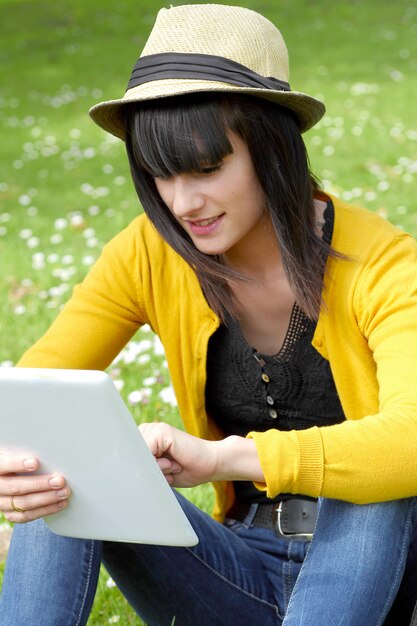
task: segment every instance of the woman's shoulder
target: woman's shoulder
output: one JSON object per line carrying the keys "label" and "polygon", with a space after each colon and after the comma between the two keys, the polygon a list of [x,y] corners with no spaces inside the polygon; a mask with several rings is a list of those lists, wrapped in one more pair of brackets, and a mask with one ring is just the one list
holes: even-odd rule
{"label": "woman's shoulder", "polygon": [[134,243],[141,243],[146,244],[151,241],[153,245],[161,245],[163,248],[165,243],[160,236],[146,214],[143,213],[134,218],[126,227],[115,236],[112,240],[118,243],[125,243],[129,242]]}
{"label": "woman's shoulder", "polygon": [[355,256],[365,251],[372,252],[377,254],[397,239],[409,239],[415,246],[415,242],[410,235],[391,223],[381,215],[363,207],[347,203],[333,195],[327,194],[334,207],[334,234],[332,242],[332,247],[343,254]]}
{"label": "woman's shoulder", "polygon": [[367,227],[381,231],[381,233],[398,234],[400,230],[379,213],[359,205],[347,203],[336,196],[329,194],[327,194],[332,201],[337,219],[347,226],[352,223],[352,226],[361,224],[363,227]]}
{"label": "woman's shoulder", "polygon": [[137,260],[146,260],[151,265],[158,265],[161,263],[167,263],[175,265],[186,263],[161,236],[156,229],[146,214],[140,214],[121,231],[113,237],[106,247],[117,253],[120,252],[127,256],[129,253]]}

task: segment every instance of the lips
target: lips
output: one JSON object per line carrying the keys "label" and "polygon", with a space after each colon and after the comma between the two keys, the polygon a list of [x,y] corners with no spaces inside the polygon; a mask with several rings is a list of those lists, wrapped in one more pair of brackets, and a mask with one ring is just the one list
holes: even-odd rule
{"label": "lips", "polygon": [[190,222],[194,225],[201,226],[207,226],[209,225],[218,219],[218,217],[213,217],[215,218],[209,218],[207,219],[194,222]]}
{"label": "lips", "polygon": [[198,220],[187,220],[187,224],[194,235],[204,235],[211,234],[218,227],[224,217],[224,213],[222,215],[204,219]]}

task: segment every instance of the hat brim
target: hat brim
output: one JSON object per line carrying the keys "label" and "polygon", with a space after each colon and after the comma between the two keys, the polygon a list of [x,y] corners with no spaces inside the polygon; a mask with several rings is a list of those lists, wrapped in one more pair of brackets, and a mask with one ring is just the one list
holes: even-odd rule
{"label": "hat brim", "polygon": [[325,112],[325,106],[320,100],[300,92],[240,87],[220,82],[176,79],[166,79],[147,83],[129,90],[122,99],[101,102],[91,108],[89,114],[95,123],[110,133],[125,141],[126,131],[123,110],[128,104],[145,101],[195,93],[214,92],[231,92],[251,95],[275,102],[295,112],[297,116],[301,132],[307,131],[321,119]]}

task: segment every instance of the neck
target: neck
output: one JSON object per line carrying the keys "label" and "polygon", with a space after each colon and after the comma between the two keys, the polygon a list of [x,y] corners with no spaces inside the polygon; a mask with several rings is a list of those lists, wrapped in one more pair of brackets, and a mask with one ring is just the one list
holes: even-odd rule
{"label": "neck", "polygon": [[255,232],[251,231],[251,236],[240,242],[225,254],[222,257],[224,264],[249,278],[263,282],[267,278],[271,278],[278,272],[283,270],[281,254],[278,243],[269,220],[264,220],[259,225]]}

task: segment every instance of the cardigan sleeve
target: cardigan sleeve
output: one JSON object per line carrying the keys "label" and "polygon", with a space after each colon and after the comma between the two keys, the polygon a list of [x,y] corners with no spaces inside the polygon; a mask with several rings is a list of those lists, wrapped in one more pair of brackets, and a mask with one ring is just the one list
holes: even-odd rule
{"label": "cardigan sleeve", "polygon": [[140,325],[148,322],[141,299],[141,291],[139,286],[138,221],[136,220],[105,246],[100,257],[81,284],[75,287],[72,296],[49,329],[21,358],[18,365],[24,367],[70,368],[83,369],[102,369],[106,368],[136,331]]}
{"label": "cardigan sleeve", "polygon": [[265,485],[256,485],[271,497],[286,492],[340,499],[357,503],[367,503],[409,497],[417,494],[417,243],[406,234],[399,234],[382,253],[363,268],[354,292],[351,323],[356,324],[367,347],[366,352],[358,343],[356,355],[368,360],[367,369],[369,377],[356,382],[364,395],[371,386],[377,389],[377,411],[370,415],[356,415],[340,424],[322,428],[312,428],[304,431],[253,433],[248,434],[255,440],[265,477]]}

